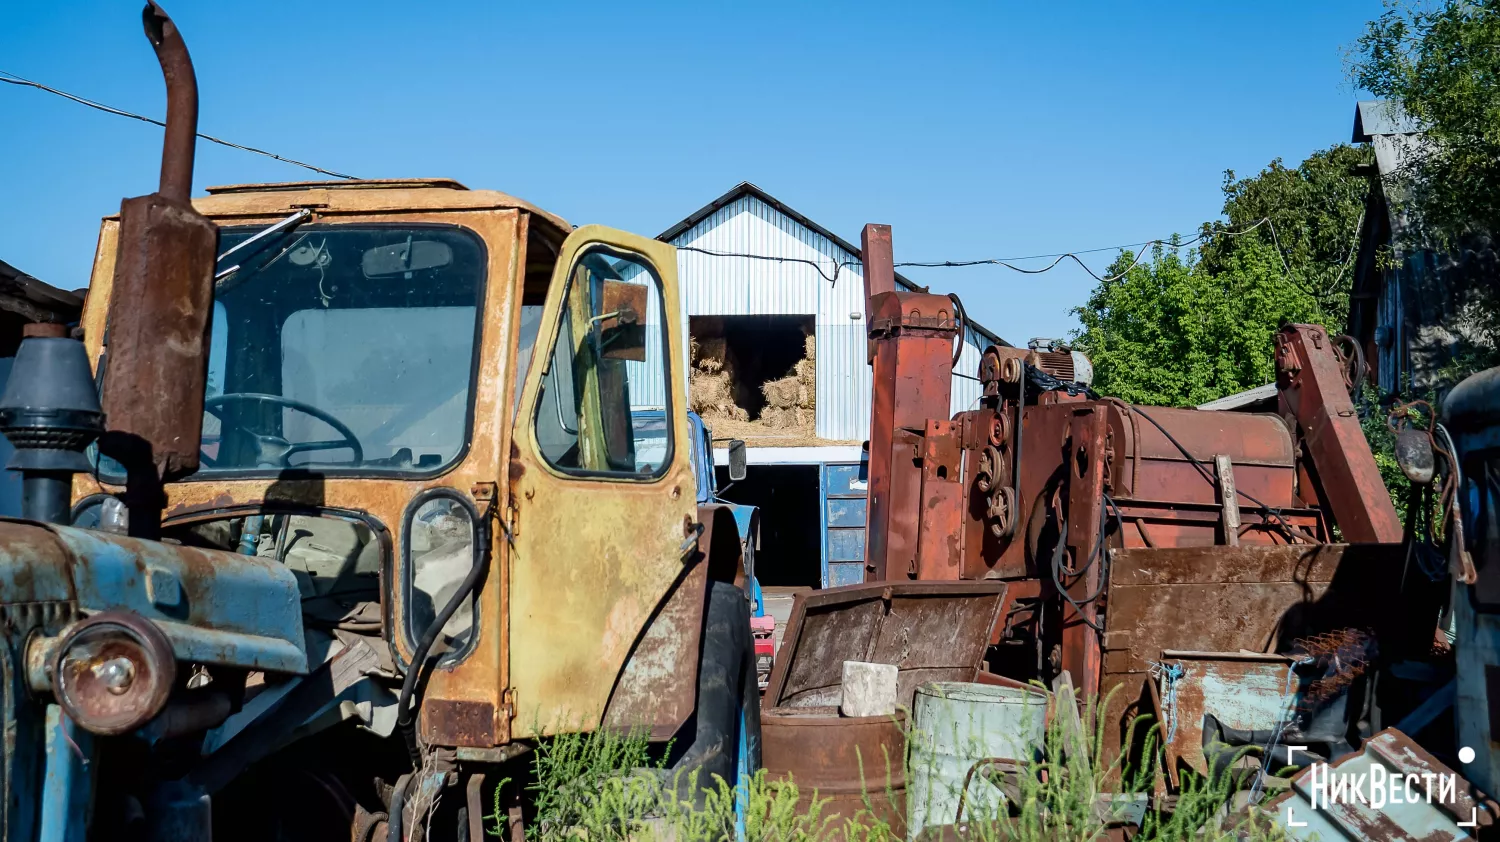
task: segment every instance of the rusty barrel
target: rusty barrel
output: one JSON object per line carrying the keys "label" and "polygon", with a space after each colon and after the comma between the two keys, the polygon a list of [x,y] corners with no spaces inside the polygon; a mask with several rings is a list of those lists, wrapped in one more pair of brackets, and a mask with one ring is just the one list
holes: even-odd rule
{"label": "rusty barrel", "polygon": [[814,790],[819,800],[828,799],[818,815],[818,822],[836,816],[835,827],[847,819],[856,819],[862,823],[885,822],[899,838],[905,835],[906,769],[906,718],[900,711],[893,716],[865,717],[841,717],[835,708],[769,708],[762,713],[762,762],[771,781],[791,779],[800,791],[799,810],[805,811],[811,806]]}

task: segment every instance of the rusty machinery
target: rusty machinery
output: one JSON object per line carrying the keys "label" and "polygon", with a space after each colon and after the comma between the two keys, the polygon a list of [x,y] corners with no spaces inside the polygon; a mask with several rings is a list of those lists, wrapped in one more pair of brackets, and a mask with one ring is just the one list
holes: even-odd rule
{"label": "rusty machinery", "polygon": [[160,188],[104,220],[81,324],[29,327],[0,402],[0,428],[17,450],[8,467],[22,474],[24,520],[0,522],[0,701],[7,728],[0,746],[0,841],[140,839],[479,839],[498,822],[512,839],[521,833],[529,752],[546,737],[607,727],[648,733],[666,764],[731,779],[757,764],[758,697],[741,547],[733,511],[700,493],[683,379],[665,375],[643,385],[639,366],[684,358],[672,247],[602,226],[576,227],[519,199],[438,179],[237,185],[189,199],[198,95],[186,47],[172,20],[153,2],[143,18],[167,82],[169,104]]}
{"label": "rusty machinery", "polygon": [[[895,290],[889,227],[870,225],[863,237],[873,383],[866,580],[998,580],[1008,584],[1004,610],[992,633],[991,668],[1012,678],[1053,681],[1066,672],[1083,697],[1108,696],[1106,745],[1120,749],[1132,714],[1151,714],[1171,733],[1166,745],[1167,773],[1174,784],[1181,768],[1206,769],[1205,744],[1264,745],[1281,718],[1283,680],[1294,663],[1304,685],[1340,689],[1286,729],[1285,736],[1339,754],[1354,722],[1380,706],[1349,710],[1349,689],[1369,661],[1389,664],[1428,656],[1444,585],[1404,570],[1401,526],[1362,432],[1349,391],[1358,366],[1320,326],[1287,325],[1275,337],[1279,410],[1260,414],[1139,406],[1094,395],[1078,375],[1087,362],[1061,348],[987,347],[975,373],[984,390],[976,408],[946,416],[964,310],[956,297]],[[1425,687],[1404,689],[1394,678],[1381,687],[1386,721],[1420,699]],[[1215,698],[1215,688],[1232,688],[1241,698]],[[1339,677],[1312,675],[1337,661]]]}

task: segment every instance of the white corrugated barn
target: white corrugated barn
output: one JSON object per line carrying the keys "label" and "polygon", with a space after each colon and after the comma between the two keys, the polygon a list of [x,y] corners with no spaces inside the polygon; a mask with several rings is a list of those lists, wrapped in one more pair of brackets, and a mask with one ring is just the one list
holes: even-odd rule
{"label": "white corrugated barn", "polygon": [[[741,437],[749,443],[749,477],[724,493],[725,498],[762,507],[763,544],[756,570],[763,585],[825,587],[861,581],[865,517],[864,443],[869,437],[872,389],[864,316],[865,296],[859,249],[746,181],[664,231],[658,238],[678,247],[683,325],[697,341],[716,333],[732,347],[739,336],[741,365],[762,370],[762,378],[780,377],[801,358],[804,335],[815,337],[813,422],[805,432],[749,429],[755,425],[704,416],[717,437]],[[975,375],[983,348],[1003,341],[977,324],[969,324],[952,388],[952,413],[973,407],[980,394],[980,383],[957,374]],[[922,289],[898,273],[897,288]],[[687,374],[694,360],[672,368]],[[753,407],[763,417],[775,410]]]}

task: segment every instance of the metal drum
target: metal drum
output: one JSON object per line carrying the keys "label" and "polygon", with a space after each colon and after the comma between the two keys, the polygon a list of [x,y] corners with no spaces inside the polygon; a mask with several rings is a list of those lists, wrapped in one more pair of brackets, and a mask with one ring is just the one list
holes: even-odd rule
{"label": "metal drum", "polygon": [[840,717],[835,708],[773,708],[762,712],[762,761],[770,780],[792,780],[800,790],[799,810],[805,812],[812,804],[814,792],[819,800],[829,799],[817,816],[820,824],[828,817],[836,817],[829,829],[841,827],[845,819],[858,819],[862,824],[887,823],[894,834],[905,834],[903,808],[906,798],[906,718],[901,712],[892,717]]}
{"label": "metal drum", "polygon": [[911,735],[911,784],[906,795],[911,839],[926,827],[955,823],[961,796],[965,807],[964,819],[994,818],[1004,806],[1001,791],[977,774],[970,777],[970,770],[983,761],[997,759],[1026,762],[1035,759],[1045,747],[1047,696],[1024,688],[957,682],[935,682],[921,686],[914,695],[914,728]]}

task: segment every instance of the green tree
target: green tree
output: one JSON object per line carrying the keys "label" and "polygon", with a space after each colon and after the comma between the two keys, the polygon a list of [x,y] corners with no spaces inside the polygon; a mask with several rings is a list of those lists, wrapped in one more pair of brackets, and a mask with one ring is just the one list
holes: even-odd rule
{"label": "green tree", "polygon": [[1377,96],[1396,103],[1422,125],[1428,142],[1403,160],[1403,174],[1427,236],[1452,246],[1474,231],[1500,231],[1500,3],[1495,0],[1448,0],[1414,7],[1392,4],[1382,16],[1369,24],[1356,49],[1351,69],[1352,81]]}
{"label": "green tree", "polygon": [[1282,322],[1317,320],[1317,301],[1288,279],[1274,245],[1250,241],[1223,256],[1222,271],[1210,272],[1196,253],[1158,246],[1135,268],[1135,254],[1123,253],[1107,274],[1124,276],[1097,285],[1085,306],[1074,311],[1083,324],[1074,341],[1094,362],[1096,390],[1139,404],[1192,406],[1268,382],[1274,377],[1274,333]]}
{"label": "green tree", "polygon": [[1393,2],[1381,17],[1369,23],[1354,52],[1350,77],[1359,86],[1399,106],[1423,128],[1423,143],[1413,144],[1400,160],[1400,169],[1386,185],[1387,197],[1401,205],[1410,223],[1403,232],[1408,250],[1432,249],[1443,278],[1440,291],[1467,325],[1467,346],[1439,380],[1451,385],[1474,371],[1500,363],[1500,285],[1495,284],[1500,262],[1492,237],[1500,230],[1500,0],[1443,0],[1411,7]]}
{"label": "green tree", "polygon": [[1293,169],[1277,159],[1259,173],[1244,179],[1227,170],[1223,185],[1225,220],[1204,224],[1202,245],[1195,251],[1159,247],[1126,274],[1136,256],[1123,253],[1105,276],[1125,275],[1097,285],[1085,306],[1074,310],[1082,325],[1074,341],[1094,362],[1098,391],[1138,403],[1191,406],[1270,382],[1274,377],[1274,334],[1284,321],[1319,323],[1341,333],[1347,314],[1352,262],[1369,184],[1357,169],[1370,161],[1369,151],[1340,144],[1314,153]]}
{"label": "green tree", "polygon": [[[1315,152],[1294,168],[1286,167],[1279,158],[1255,176],[1238,180],[1233,170],[1225,172],[1223,213],[1227,220],[1204,226],[1209,237],[1202,247],[1202,265],[1213,275],[1229,270],[1232,256],[1254,243],[1278,248],[1286,260],[1286,270],[1292,282],[1315,301],[1323,320],[1331,325],[1342,324],[1347,319],[1352,267],[1370,182],[1358,171],[1373,161],[1370,149],[1340,144]],[[1224,236],[1219,232],[1245,230],[1258,225],[1252,234],[1234,237]]]}

